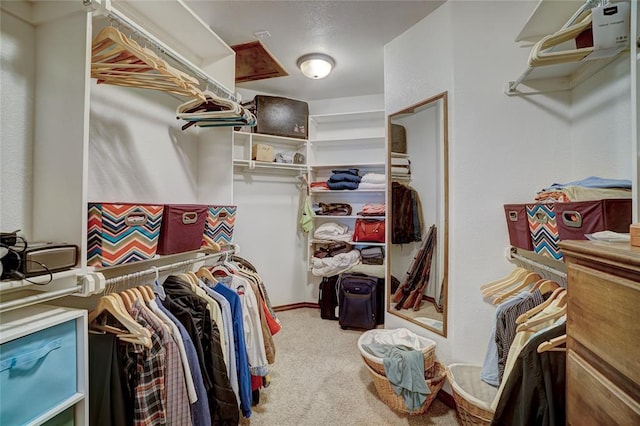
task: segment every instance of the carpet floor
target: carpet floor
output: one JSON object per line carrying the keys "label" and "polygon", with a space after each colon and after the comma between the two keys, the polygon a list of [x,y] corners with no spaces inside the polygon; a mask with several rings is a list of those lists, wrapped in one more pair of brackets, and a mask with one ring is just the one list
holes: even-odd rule
{"label": "carpet floor", "polygon": [[424,415],[412,416],[395,412],[379,399],[372,380],[358,350],[357,341],[362,332],[351,330],[342,330],[336,321],[322,320],[317,309],[303,308],[277,313],[283,328],[274,338],[277,350],[276,361],[271,367],[271,385],[260,392],[260,404],[253,407],[253,413],[250,419],[243,419],[240,424],[277,426],[286,425],[301,425],[306,426],[323,425],[458,425],[454,411],[436,399]]}

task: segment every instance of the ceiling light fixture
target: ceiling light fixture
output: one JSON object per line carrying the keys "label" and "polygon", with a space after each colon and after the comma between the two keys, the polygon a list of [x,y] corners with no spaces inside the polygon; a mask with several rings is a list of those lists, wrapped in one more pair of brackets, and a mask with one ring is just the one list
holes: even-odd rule
{"label": "ceiling light fixture", "polygon": [[297,65],[305,76],[312,79],[320,79],[327,76],[335,65],[335,62],[333,58],[325,54],[317,53],[302,55],[297,61]]}

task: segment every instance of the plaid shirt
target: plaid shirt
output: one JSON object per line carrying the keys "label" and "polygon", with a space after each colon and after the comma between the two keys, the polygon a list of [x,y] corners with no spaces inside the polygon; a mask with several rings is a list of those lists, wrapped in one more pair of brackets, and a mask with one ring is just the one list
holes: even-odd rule
{"label": "plaid shirt", "polygon": [[140,315],[147,320],[155,332],[161,339],[166,354],[165,363],[165,383],[166,395],[165,395],[167,415],[167,424],[173,426],[191,426],[190,405],[184,377],[184,370],[177,345],[173,340],[170,333],[152,311],[143,305],[140,311]]}
{"label": "plaid shirt", "polygon": [[167,423],[165,400],[166,391],[164,374],[165,370],[165,359],[166,353],[161,340],[147,321],[140,313],[142,306],[136,301],[133,305],[130,313],[133,319],[151,332],[152,347],[148,349],[141,345],[128,343],[126,346],[127,352],[124,364],[129,377],[134,400],[133,409],[133,426],[144,426],[163,425]]}

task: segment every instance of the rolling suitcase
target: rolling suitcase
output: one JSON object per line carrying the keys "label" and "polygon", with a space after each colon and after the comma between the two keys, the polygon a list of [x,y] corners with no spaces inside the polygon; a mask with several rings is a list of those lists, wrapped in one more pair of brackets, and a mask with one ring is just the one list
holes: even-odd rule
{"label": "rolling suitcase", "polygon": [[327,277],[323,277],[319,285],[319,302],[321,318],[331,320],[338,320],[337,311],[338,304],[337,287],[338,275]]}
{"label": "rolling suitcase", "polygon": [[358,273],[347,273],[341,274],[338,281],[339,321],[339,325],[343,328],[373,329],[376,325],[377,293],[378,278]]}

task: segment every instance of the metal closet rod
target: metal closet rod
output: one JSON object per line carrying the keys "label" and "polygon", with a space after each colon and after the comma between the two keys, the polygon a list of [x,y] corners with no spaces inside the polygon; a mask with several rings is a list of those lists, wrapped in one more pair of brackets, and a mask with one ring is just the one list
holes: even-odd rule
{"label": "metal closet rod", "polygon": [[[606,2],[603,0],[586,0],[585,2],[560,29],[564,29],[574,24],[577,20],[587,9],[592,9]],[[535,68],[529,66],[518,79],[513,82],[509,82],[509,92],[514,92],[519,85],[524,81],[533,70]]]}
{"label": "metal closet rod", "polygon": [[512,260],[516,263],[520,262],[531,267],[525,269],[532,269],[533,267],[533,272],[537,272],[542,271],[550,273],[559,278],[564,282],[566,282],[567,274],[564,272],[554,268],[537,262],[533,260],[527,258],[516,253],[511,253],[510,256]]}
{"label": "metal closet rod", "polygon": [[228,249],[212,254],[205,254],[204,256],[186,260],[158,267],[152,267],[148,269],[107,279],[105,281],[105,285],[111,285],[137,279],[143,276],[150,275],[166,271],[173,270],[196,263],[211,261],[213,259],[219,260],[223,257],[227,257],[235,254],[235,246],[234,248]]}
{"label": "metal closet rod", "polygon": [[[103,14],[108,18],[115,20],[122,25],[141,36],[150,44],[165,55],[176,61],[186,68],[206,83],[206,89],[210,90],[219,96],[233,101],[238,102],[237,96],[217,81],[206,74],[198,67],[187,59],[166,45],[113,7],[105,8],[102,4],[98,8],[99,13]],[[93,0],[83,0],[84,6],[92,6]]]}

